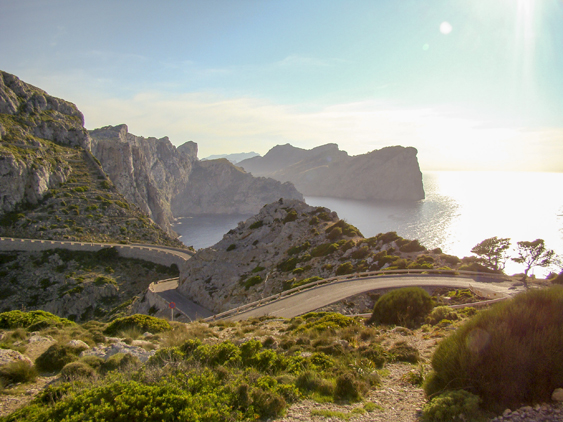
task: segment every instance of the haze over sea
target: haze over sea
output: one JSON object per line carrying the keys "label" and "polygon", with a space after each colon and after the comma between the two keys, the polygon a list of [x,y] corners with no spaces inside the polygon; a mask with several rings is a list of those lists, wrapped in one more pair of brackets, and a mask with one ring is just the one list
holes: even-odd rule
{"label": "haze over sea", "polygon": [[[361,201],[322,197],[306,197],[306,203],[315,206],[324,206],[338,213],[339,217],[358,227],[365,237],[370,237],[382,232],[395,231],[404,238],[417,239],[429,249],[440,247],[445,253],[461,257],[471,255],[470,249],[484,239],[495,236],[511,238],[513,246],[520,240],[530,241],[539,238],[544,239],[547,247],[555,250],[557,254],[563,255],[563,173],[505,172],[424,172],[423,177],[426,200],[414,202]],[[209,247],[219,241],[226,232],[248,217],[243,215],[225,216],[200,216],[180,220],[174,227],[183,243],[199,248]],[[509,274],[521,272],[521,266],[509,262],[505,271]],[[535,268],[535,275],[542,276],[547,273],[543,269]]]}

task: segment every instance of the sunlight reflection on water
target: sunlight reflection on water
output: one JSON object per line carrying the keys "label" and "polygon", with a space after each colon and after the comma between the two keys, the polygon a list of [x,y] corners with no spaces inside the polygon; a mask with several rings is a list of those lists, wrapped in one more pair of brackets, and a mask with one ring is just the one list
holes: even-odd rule
{"label": "sunlight reflection on water", "polygon": [[[382,232],[395,231],[404,238],[417,239],[430,249],[440,247],[444,252],[462,257],[470,255],[471,248],[484,239],[495,236],[511,238],[514,246],[520,240],[544,239],[547,247],[563,256],[563,173],[459,172],[426,172],[423,177],[426,199],[416,202],[360,201],[321,197],[306,197],[306,203],[315,206],[325,206],[337,212],[339,216],[360,229],[364,236],[370,237]],[[174,230],[183,235],[181,239],[185,244],[199,248],[211,246],[220,240],[226,232],[248,216],[202,216],[184,219],[174,226]],[[521,272],[521,266],[512,263],[507,266],[507,273]],[[535,269],[537,275],[544,274],[543,270]]]}

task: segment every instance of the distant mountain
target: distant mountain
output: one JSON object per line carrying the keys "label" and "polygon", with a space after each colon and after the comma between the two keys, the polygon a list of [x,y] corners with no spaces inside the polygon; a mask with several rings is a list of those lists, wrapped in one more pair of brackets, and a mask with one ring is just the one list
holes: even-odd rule
{"label": "distant mountain", "polygon": [[254,177],[237,167],[226,159],[203,161],[197,159],[197,144],[190,141],[178,147],[173,146],[167,137],[161,139],[140,137],[129,133],[126,124],[113,127],[109,126],[91,131],[93,153],[100,161],[105,171],[123,195],[144,210],[164,229],[172,233],[171,225],[174,218],[200,214],[250,214],[258,212],[263,205],[283,197],[289,199],[302,199],[303,197],[292,184],[261,177]]}
{"label": "distant mountain", "polygon": [[397,146],[389,147],[356,156],[350,156],[344,151],[340,151],[336,144],[328,144],[309,150],[294,147],[288,144],[275,146],[264,157],[256,157],[242,161],[238,165],[254,175],[270,177],[283,182],[292,182],[300,192],[305,195],[343,198],[364,200],[369,199],[396,200],[419,200],[425,197],[422,181],[422,176],[416,156],[418,151],[414,148]]}
{"label": "distant mountain", "polygon": [[260,156],[260,154],[253,152],[247,152],[242,153],[224,154],[216,155],[212,155],[201,159],[201,161],[206,161],[218,159],[225,158],[232,163],[236,164],[239,162],[253,157]]}

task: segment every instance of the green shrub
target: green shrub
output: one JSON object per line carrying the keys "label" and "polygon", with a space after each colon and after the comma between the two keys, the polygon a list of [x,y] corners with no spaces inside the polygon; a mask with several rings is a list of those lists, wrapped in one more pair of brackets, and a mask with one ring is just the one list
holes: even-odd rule
{"label": "green shrub", "polygon": [[420,359],[420,355],[418,350],[404,341],[401,341],[396,343],[390,350],[389,348],[389,353],[394,361],[398,361],[412,363],[417,363]]}
{"label": "green shrub", "polygon": [[426,317],[426,322],[430,324],[435,325],[439,323],[444,319],[451,320],[457,320],[458,316],[456,312],[451,308],[447,306],[439,306],[434,308],[430,314]]}
{"label": "green shrub", "polygon": [[354,267],[352,263],[350,262],[345,262],[347,263],[340,264],[337,268],[336,272],[334,273],[338,276],[339,275],[343,275],[350,274],[354,272]]}
{"label": "green shrub", "polygon": [[434,398],[424,406],[421,419],[425,422],[449,422],[455,420],[474,420],[479,417],[480,413],[479,409],[480,399],[479,397],[464,390],[457,390],[444,393]]}
{"label": "green shrub", "polygon": [[384,234],[382,233],[378,234],[375,238],[377,241],[381,241],[383,244],[387,244],[401,238],[402,237],[398,236],[396,232],[388,232]]}
{"label": "green shrub", "polygon": [[355,251],[353,253],[352,251],[351,258],[356,259],[362,259],[366,257],[369,253],[370,252],[368,247],[366,246],[364,246]]}
{"label": "green shrub", "polygon": [[36,359],[35,363],[38,370],[44,372],[54,372],[59,371],[67,364],[77,360],[81,349],[68,345],[55,344],[51,346],[42,354]]}
{"label": "green shrub", "polygon": [[376,303],[371,317],[369,322],[374,322],[386,324],[397,324],[407,326],[411,326],[416,324],[422,319],[432,310],[433,306],[431,298],[427,292],[421,288],[417,287],[410,287],[394,290],[389,292],[380,297]]}
{"label": "green shrub", "polygon": [[329,240],[334,241],[338,239],[342,236],[342,229],[339,227],[335,227],[331,229],[332,230],[328,233],[327,237]]}
{"label": "green shrub", "polygon": [[314,276],[312,277],[306,278],[302,280],[293,282],[291,285],[291,288],[293,288],[308,284],[317,281],[322,280],[323,278],[318,276]]}
{"label": "green shrub", "polygon": [[236,249],[236,244],[232,244],[228,246],[226,250],[228,252],[233,250]]}
{"label": "green shrub", "polygon": [[320,257],[329,255],[338,250],[338,245],[334,243],[327,243],[319,245],[311,250],[311,256],[314,257]]}
{"label": "green shrub", "polygon": [[352,402],[357,401],[361,399],[361,388],[358,381],[355,376],[352,372],[347,372],[343,374],[338,376],[336,380],[336,385],[334,391],[334,399],[339,401],[343,400]]}
{"label": "green shrub", "polygon": [[95,374],[95,370],[89,365],[83,361],[77,361],[66,364],[61,371],[61,376],[63,380],[70,381],[82,378],[92,378]]}
{"label": "green shrub", "polygon": [[401,252],[409,253],[410,252],[416,252],[425,251],[427,250],[424,246],[420,244],[418,240],[414,239],[416,240],[410,241],[404,245],[400,247]]}
{"label": "green shrub", "polygon": [[385,363],[387,359],[387,353],[383,347],[378,344],[371,344],[369,347],[361,351],[361,356],[368,359],[378,368],[382,368]]}
{"label": "green shrub", "polygon": [[496,411],[520,406],[523,402],[528,404],[548,402],[554,389],[563,386],[563,360],[561,356],[563,343],[563,286],[553,286],[547,289],[533,290],[519,294],[511,300],[497,304],[492,308],[478,314],[455,331],[452,335],[441,342],[433,355],[432,364],[434,371],[426,380],[424,388],[427,396],[434,396],[448,390],[465,389],[480,396],[486,408]]}
{"label": "green shrub", "polygon": [[[40,329],[49,326],[55,326],[60,327],[72,325],[75,323],[67,319],[59,317],[48,312],[39,310],[34,311],[24,312],[17,310],[7,312],[0,313],[0,328],[5,329],[12,329],[21,327],[28,328],[35,325],[34,329]],[[44,325],[40,327],[41,323]]]}
{"label": "green shrub", "polygon": [[294,209],[290,209],[292,210],[289,210],[286,216],[283,221],[284,224],[290,222],[297,220],[298,216],[297,212]]}
{"label": "green shrub", "polygon": [[130,316],[116,319],[110,323],[104,331],[105,334],[110,335],[115,335],[121,331],[130,330],[137,330],[142,333],[149,332],[154,334],[157,333],[171,330],[171,325],[165,320],[147,315],[135,314]]}
{"label": "green shrub", "polygon": [[261,220],[259,220],[249,226],[249,229],[253,230],[259,228],[263,226],[263,221]]}
{"label": "green shrub", "polygon": [[29,362],[21,360],[9,363],[1,367],[0,368],[0,385],[5,386],[10,384],[21,383],[25,383],[34,382],[38,374],[36,369]]}
{"label": "green shrub", "polygon": [[295,266],[299,263],[299,259],[297,257],[293,257],[284,261],[277,265],[278,270],[282,272],[287,272],[292,271],[297,267]]}
{"label": "green shrub", "polygon": [[138,357],[132,355],[127,353],[117,353],[108,358],[102,365],[100,369],[104,372],[117,371],[123,371],[135,369],[140,367],[141,363]]}
{"label": "green shrub", "polygon": [[257,275],[250,278],[244,282],[245,290],[247,290],[251,287],[256,285],[262,282],[264,280],[259,276]]}

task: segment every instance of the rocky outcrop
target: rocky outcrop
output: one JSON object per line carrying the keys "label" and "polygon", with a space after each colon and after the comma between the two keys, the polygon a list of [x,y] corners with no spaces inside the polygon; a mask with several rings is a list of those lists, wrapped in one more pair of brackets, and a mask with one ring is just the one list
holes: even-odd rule
{"label": "rocky outcrop", "polygon": [[293,246],[307,244],[312,248],[327,241],[324,228],[338,221],[337,215],[324,208],[315,208],[297,200],[279,200],[262,208],[259,213],[243,222],[224,236],[222,240],[212,247],[200,250],[182,267],[178,290],[207,309],[219,312],[268,296],[282,290],[282,282],[292,278],[291,272],[277,271],[277,266],[288,259],[287,251]]}
{"label": "rocky outcrop", "polygon": [[289,183],[281,183],[272,179],[256,178],[240,169],[225,159],[197,161],[197,143],[187,142],[176,149],[166,137],[161,139],[139,137],[129,133],[126,124],[113,127],[109,126],[91,131],[93,153],[100,161],[104,169],[121,193],[130,201],[136,204],[146,212],[163,228],[171,232],[171,223],[175,217],[202,214],[249,214],[257,212],[265,204],[281,198],[302,199],[302,195]]}
{"label": "rocky outcrop", "polygon": [[[84,126],[84,119],[82,114],[73,103],[48,95],[45,91],[24,82],[15,76],[0,70],[0,113],[4,115],[1,122],[3,129],[2,140],[16,140],[26,143],[29,139],[28,135],[65,145],[79,146],[89,150],[89,136]],[[8,116],[18,117],[18,121],[10,120]]]}
{"label": "rocky outcrop", "polygon": [[271,177],[282,182],[292,182],[303,195],[334,197],[363,200],[368,199],[417,201],[425,197],[422,181],[422,176],[416,156],[418,151],[414,148],[397,146],[385,148],[361,155],[349,157],[345,152],[339,150],[335,144],[329,144],[307,151],[287,145],[275,147],[263,157],[257,157],[243,161],[238,165],[253,174]]}
{"label": "rocky outcrop", "polygon": [[92,152],[101,163],[104,170],[109,176],[118,190],[129,201],[136,204],[161,227],[171,233],[171,224],[174,218],[170,205],[171,201],[188,182],[193,164],[197,159],[197,145],[192,142],[188,142],[178,148],[174,147],[167,137],[161,139],[140,137],[129,133],[126,125],[109,126],[94,130],[90,132],[92,139]]}
{"label": "rocky outcrop", "polygon": [[281,183],[270,178],[254,177],[225,159],[218,160],[202,161],[196,163],[190,176],[190,180],[172,201],[172,210],[175,216],[197,215],[204,214],[250,214],[258,212],[264,205],[280,198],[293,199],[304,199],[291,183]]}
{"label": "rocky outcrop", "polygon": [[79,146],[89,150],[90,140],[83,126],[83,117],[74,104],[51,96],[39,89],[22,81],[13,75],[0,71],[0,214],[13,211],[22,203],[36,204],[44,196],[48,189],[65,181],[70,174],[71,168],[60,155],[57,145]]}

